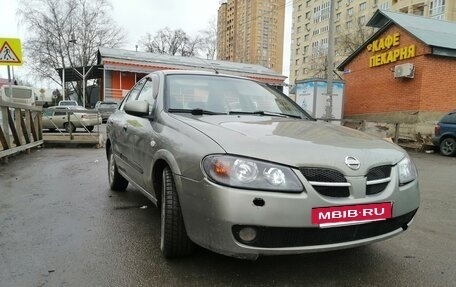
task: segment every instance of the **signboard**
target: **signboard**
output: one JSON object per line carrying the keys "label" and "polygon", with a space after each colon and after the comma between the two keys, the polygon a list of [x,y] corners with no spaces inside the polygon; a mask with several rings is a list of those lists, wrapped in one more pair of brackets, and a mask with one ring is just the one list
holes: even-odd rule
{"label": "signboard", "polygon": [[21,44],[20,39],[16,38],[0,38],[0,65],[16,66],[20,66],[24,63],[22,61],[22,57]]}

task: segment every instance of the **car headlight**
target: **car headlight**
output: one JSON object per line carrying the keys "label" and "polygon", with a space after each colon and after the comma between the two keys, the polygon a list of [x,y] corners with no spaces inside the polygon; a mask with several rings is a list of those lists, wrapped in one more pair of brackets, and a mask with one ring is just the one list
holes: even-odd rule
{"label": "car headlight", "polygon": [[211,155],[204,158],[202,164],[204,170],[209,179],[219,184],[240,188],[286,192],[299,193],[303,191],[303,186],[295,174],[290,168],[270,163],[252,159],[233,156],[221,155]]}
{"label": "car headlight", "polygon": [[399,181],[400,185],[404,185],[415,180],[417,177],[417,172],[416,168],[414,164],[408,156],[402,160],[398,163],[399,177]]}

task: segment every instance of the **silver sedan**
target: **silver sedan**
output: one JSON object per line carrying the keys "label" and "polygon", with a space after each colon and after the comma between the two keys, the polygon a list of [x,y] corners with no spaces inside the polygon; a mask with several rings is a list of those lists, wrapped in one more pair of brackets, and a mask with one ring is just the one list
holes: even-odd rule
{"label": "silver sedan", "polygon": [[165,257],[178,257],[190,254],[195,244],[219,253],[240,258],[255,259],[259,256],[324,251],[354,247],[386,239],[399,234],[408,228],[419,206],[420,194],[415,165],[403,149],[394,144],[345,127],[315,121],[293,101],[273,88],[248,79],[206,72],[178,71],[159,71],[148,75],[137,83],[125,98],[120,107],[107,121],[107,148],[109,183],[112,190],[124,191],[129,183],[146,195],[161,211],[161,249]]}

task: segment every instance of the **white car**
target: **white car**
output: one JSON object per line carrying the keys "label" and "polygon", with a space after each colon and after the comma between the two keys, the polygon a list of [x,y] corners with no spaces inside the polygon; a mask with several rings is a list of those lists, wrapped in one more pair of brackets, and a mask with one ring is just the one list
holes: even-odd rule
{"label": "white car", "polygon": [[[65,129],[66,132],[74,132],[77,128],[81,128],[89,130],[87,131],[92,131],[95,125],[100,125],[102,122],[101,116],[96,113],[91,113],[86,109],[80,106],[54,106],[44,110],[42,123],[43,129],[53,130],[60,129]],[[68,121],[68,114],[70,114],[70,121]]]}

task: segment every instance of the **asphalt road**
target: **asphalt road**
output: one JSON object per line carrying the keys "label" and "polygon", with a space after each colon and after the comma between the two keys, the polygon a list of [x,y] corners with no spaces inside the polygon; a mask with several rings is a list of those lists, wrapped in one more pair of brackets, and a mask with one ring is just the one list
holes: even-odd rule
{"label": "asphalt road", "polygon": [[368,246],[344,251],[277,257],[263,257],[253,262],[230,258],[199,248],[192,257],[175,260],[166,260],[161,256],[159,246],[159,213],[143,195],[131,188],[125,193],[113,193],[108,189],[107,176],[107,163],[103,149],[87,148],[48,148],[33,151],[31,155],[20,155],[10,159],[9,164],[0,165],[0,286],[226,286],[455,286],[456,278],[456,158],[448,158],[435,154],[411,153],[419,169],[422,194],[422,203],[414,222],[409,230],[397,237]]}

